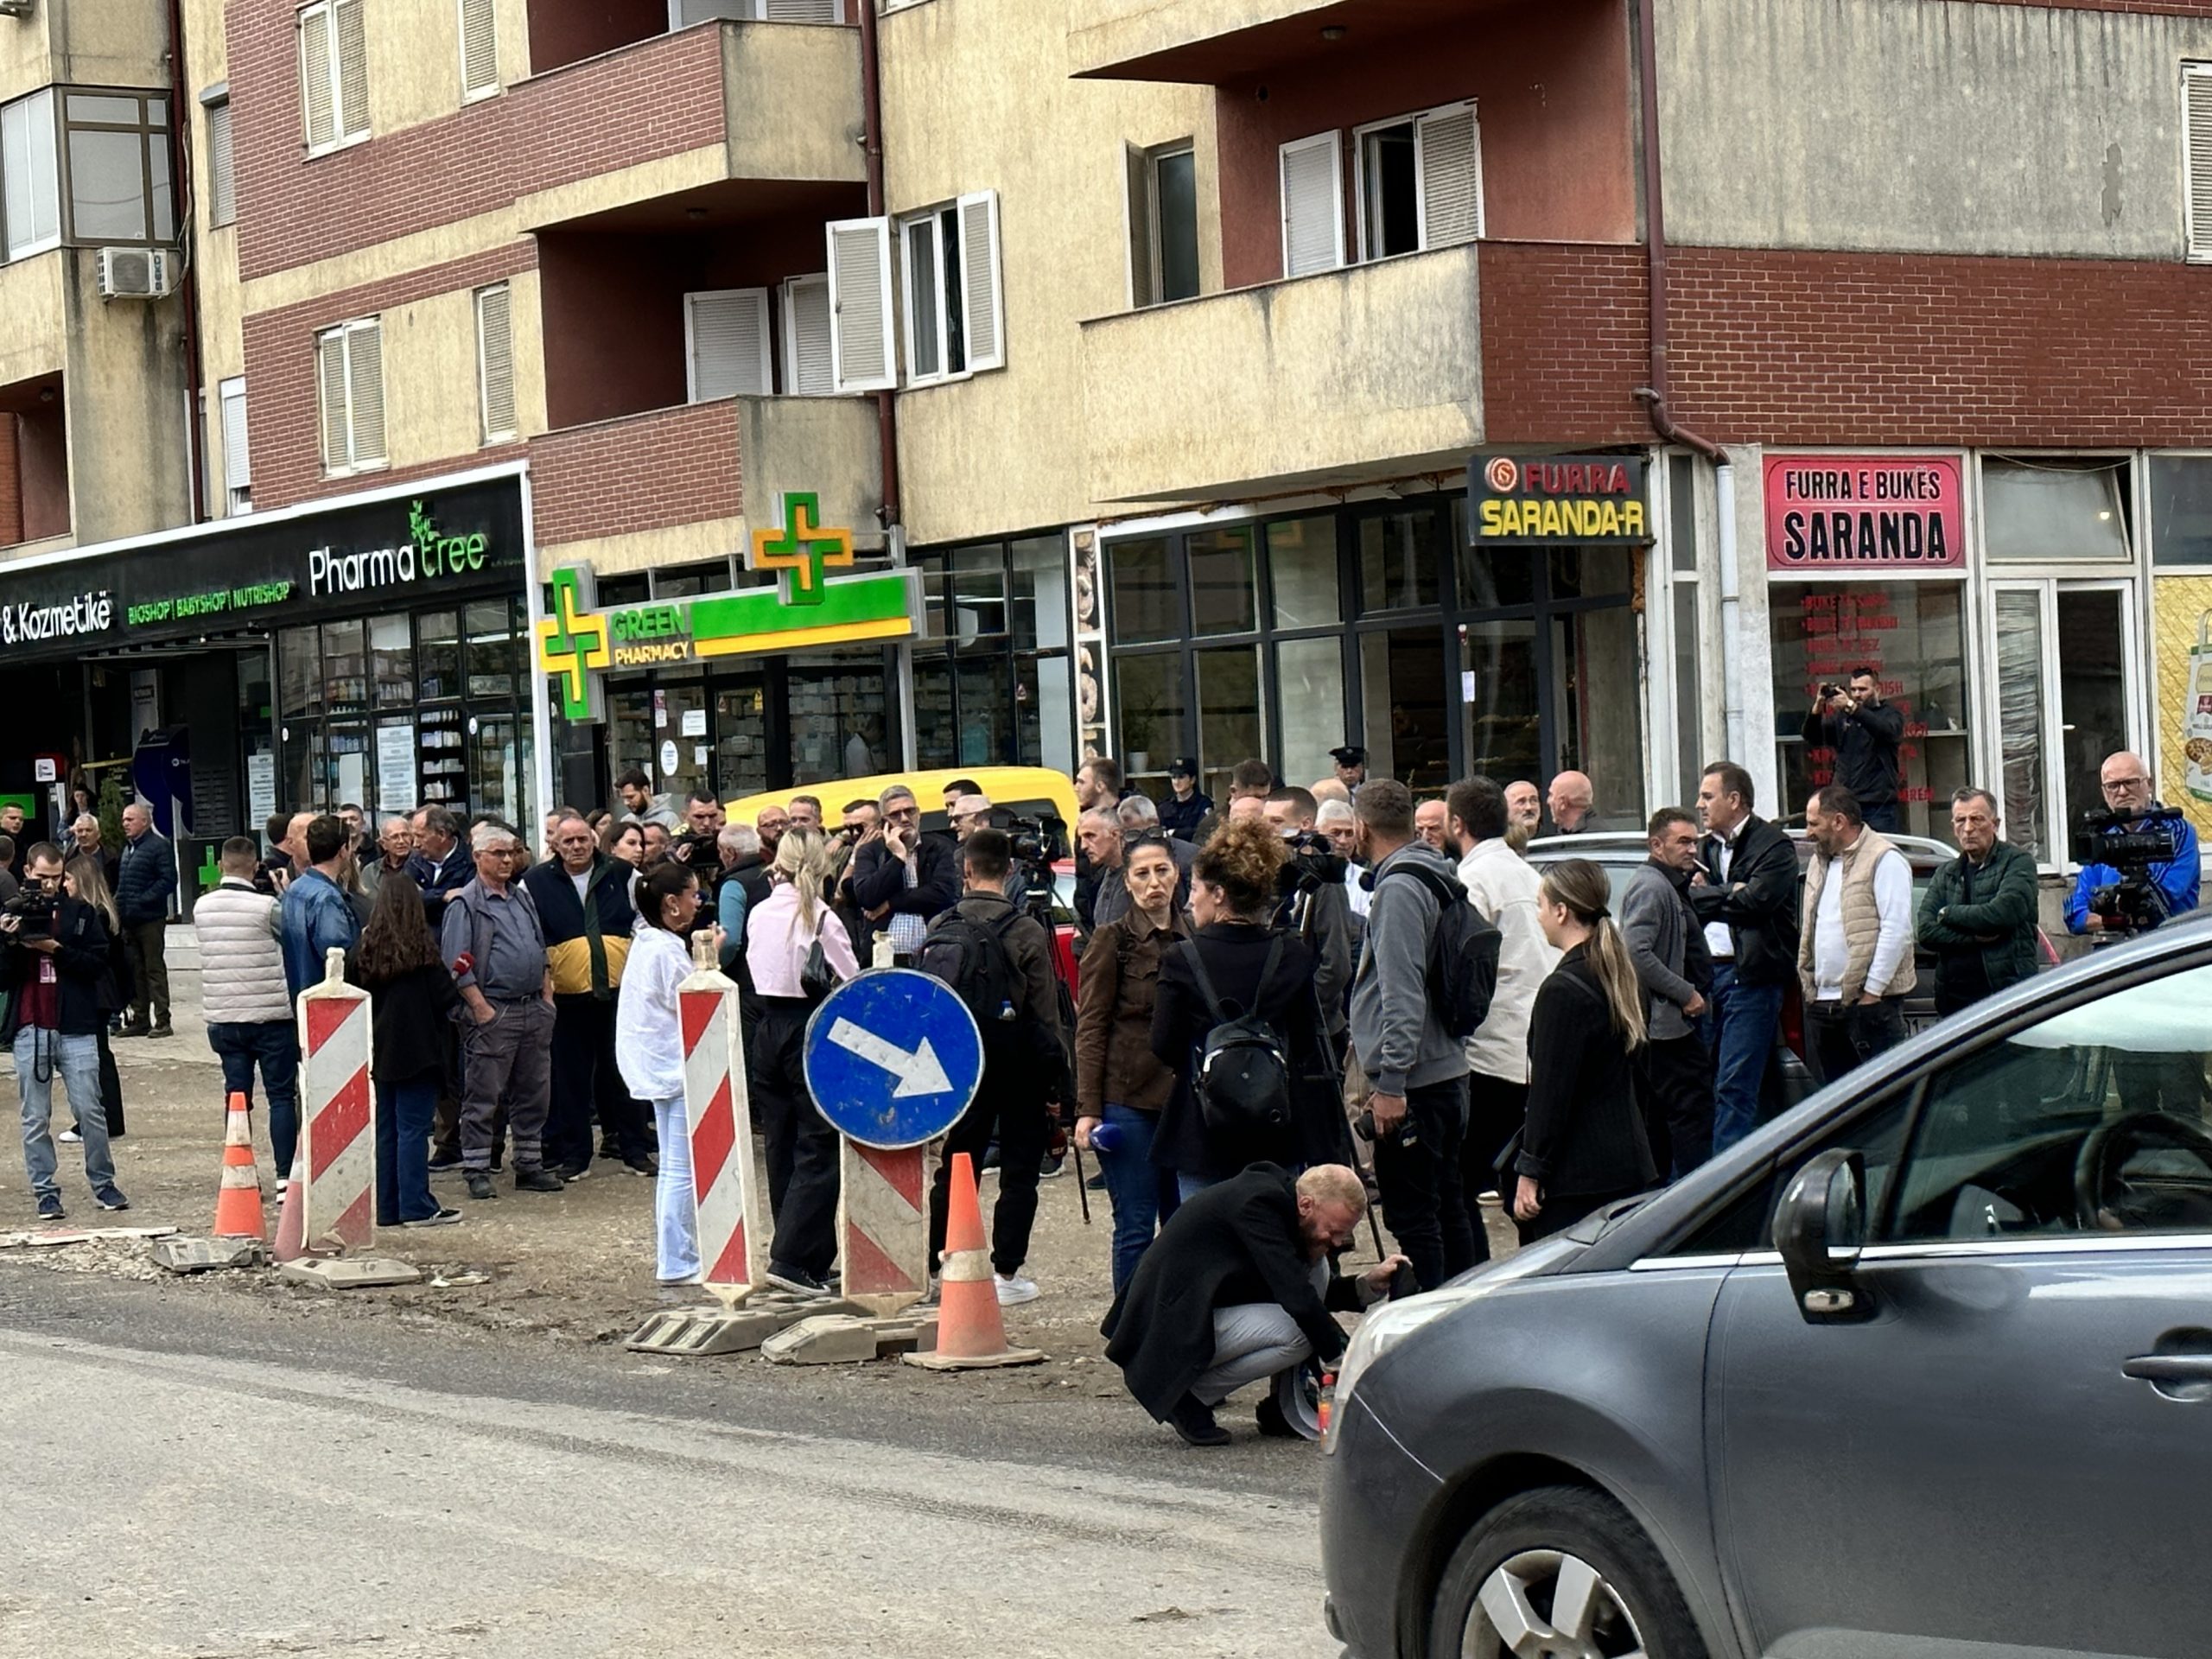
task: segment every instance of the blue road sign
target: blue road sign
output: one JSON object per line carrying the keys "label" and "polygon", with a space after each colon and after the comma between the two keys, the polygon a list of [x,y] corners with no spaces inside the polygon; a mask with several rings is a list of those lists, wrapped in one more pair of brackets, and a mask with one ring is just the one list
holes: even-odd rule
{"label": "blue road sign", "polygon": [[824,1117],[847,1138],[884,1150],[916,1147],[946,1132],[971,1103],[984,1065],[980,1033],[969,1009],[949,987],[933,976],[911,969],[868,971],[834,990],[809,1020],[803,1058],[805,1080]]}

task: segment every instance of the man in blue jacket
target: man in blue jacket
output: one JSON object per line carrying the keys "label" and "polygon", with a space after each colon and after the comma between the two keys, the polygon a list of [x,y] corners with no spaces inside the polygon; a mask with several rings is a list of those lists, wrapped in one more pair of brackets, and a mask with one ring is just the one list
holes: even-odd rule
{"label": "man in blue jacket", "polygon": [[[2200,889],[2200,847],[2194,828],[2184,819],[2172,825],[2175,839],[2174,857],[2151,866],[2147,875],[2169,918],[2197,909]],[[2101,785],[2107,810],[2124,819],[2105,833],[2116,834],[2141,827],[2142,815],[2158,808],[2145,761],[2130,752],[2119,752],[2107,759],[2101,769]],[[2120,869],[2101,861],[2082,868],[2064,910],[2069,932],[2101,936],[2117,926],[2090,908],[2097,892],[2123,881]]]}
{"label": "man in blue jacket", "polygon": [[115,899],[134,980],[130,1014],[121,1034],[159,1038],[172,1037],[169,988],[165,960],[165,933],[169,899],[179,886],[172,843],[153,829],[149,808],[136,801],[124,808],[121,817],[126,842],[120,857]]}
{"label": "man in blue jacket", "polygon": [[352,832],[341,818],[322,814],[307,825],[305,838],[308,866],[288,884],[281,902],[280,935],[288,991],[295,1001],[305,988],[325,979],[326,952],[333,948],[349,951],[359,940],[359,920],[338,880],[352,854]]}

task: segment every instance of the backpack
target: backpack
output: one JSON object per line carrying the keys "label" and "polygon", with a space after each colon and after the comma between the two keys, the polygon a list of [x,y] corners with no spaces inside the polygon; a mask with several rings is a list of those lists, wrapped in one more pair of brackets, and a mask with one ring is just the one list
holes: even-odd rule
{"label": "backpack", "polygon": [[1438,900],[1439,915],[1432,935],[1425,978],[1429,1008],[1444,1031],[1457,1041],[1470,1039],[1486,1019],[1496,988],[1502,936],[1496,925],[1476,909],[1460,882],[1414,862],[1390,870],[1390,876],[1404,874],[1421,882]]}
{"label": "backpack", "polygon": [[[1179,944],[1214,1022],[1198,1046],[1192,1084],[1206,1128],[1217,1134],[1243,1136],[1287,1128],[1291,1117],[1291,1068],[1286,1041],[1271,1022],[1249,1011],[1232,1016],[1213,986],[1196,940]],[[1274,935],[1252,997],[1259,1004],[1282,956],[1284,935]]]}
{"label": "backpack", "polygon": [[987,923],[976,920],[954,909],[940,915],[931,923],[917,958],[918,968],[949,986],[972,1013],[987,1046],[1020,1028],[1021,991],[1005,941],[1006,933],[1022,913],[1009,907],[1004,918]]}

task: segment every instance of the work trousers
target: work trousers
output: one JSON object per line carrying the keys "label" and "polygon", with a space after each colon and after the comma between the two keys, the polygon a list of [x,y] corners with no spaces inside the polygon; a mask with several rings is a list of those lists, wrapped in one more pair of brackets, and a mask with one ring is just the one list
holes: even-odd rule
{"label": "work trousers", "polygon": [[1465,1192],[1462,1153],[1467,1129],[1469,1083],[1464,1076],[1408,1090],[1406,1120],[1396,1133],[1378,1137],[1374,1144],[1375,1172],[1386,1223],[1412,1265],[1422,1290],[1433,1289],[1480,1260]]}
{"label": "work trousers", "polygon": [[87,1181],[96,1196],[112,1189],[115,1177],[104,1111],[100,1108],[97,1046],[92,1035],[65,1036],[47,1029],[24,1026],[16,1033],[13,1051],[20,1100],[27,1176],[34,1196],[41,1199],[58,1196],[57,1155],[50,1133],[53,1080],[59,1076],[67,1089],[78,1121]]}
{"label": "work trousers", "polygon": [[428,1151],[437,1088],[436,1073],[429,1073],[394,1084],[377,1084],[378,1109],[375,1128],[376,1221],[378,1227],[422,1220],[436,1214],[441,1207],[432,1193],[428,1175]]}
{"label": "work trousers", "polygon": [[1637,1053],[1637,1084],[1638,1097],[1655,1166],[1662,1179],[1678,1179],[1712,1155],[1713,1105],[1712,1058],[1702,1038],[1694,1031],[1678,1038],[1647,1042]]}
{"label": "work trousers", "polygon": [[257,1065],[268,1103],[268,1127],[276,1180],[280,1184],[288,1179],[294,1162],[299,1129],[297,1085],[299,1055],[296,1029],[289,1021],[219,1022],[207,1027],[208,1043],[220,1060],[226,1096],[243,1093],[251,1109]]}
{"label": "work trousers", "polygon": [[1715,1065],[1712,1152],[1717,1154],[1745,1138],[1758,1122],[1761,1089],[1777,1034],[1783,995],[1782,985],[1747,986],[1738,982],[1732,960],[1715,963],[1707,1028]]}
{"label": "work trousers", "polygon": [[165,958],[166,920],[125,924],[124,930],[134,983],[131,996],[131,1017],[141,1029],[147,1027],[149,1003],[153,1013],[152,1025],[167,1027],[170,1023],[170,993]]}
{"label": "work trousers", "polygon": [[817,1109],[805,1083],[802,1064],[806,1022],[816,1005],[806,998],[755,998],[760,1011],[747,1056],[747,1077],[765,1138],[774,1229],[769,1262],[822,1279],[836,1259],[836,1218],[840,1190],[839,1136]]}
{"label": "work trousers", "polygon": [[[1214,1353],[1207,1369],[1194,1381],[1190,1393],[1211,1409],[1239,1389],[1304,1363],[1314,1352],[1310,1340],[1285,1309],[1274,1303],[1238,1304],[1213,1311]],[[1326,1292],[1329,1269],[1325,1260],[1314,1264],[1313,1276],[1317,1292]]]}
{"label": "work trousers", "polygon": [[460,1126],[464,1169],[488,1173],[498,1143],[496,1119],[503,1109],[513,1141],[513,1166],[518,1173],[542,1166],[542,1143],[549,1108],[552,1012],[538,996],[493,1003],[498,1017],[487,1024],[470,1024],[462,1033],[463,1085]]}
{"label": "work trousers", "polygon": [[1491,1245],[1478,1201],[1482,1192],[1494,1190],[1510,1199],[1511,1175],[1501,1178],[1495,1168],[1497,1159],[1526,1121],[1527,1084],[1475,1071],[1470,1075],[1467,1126],[1460,1158],[1462,1201],[1470,1223],[1475,1262],[1491,1260]]}
{"label": "work trousers", "polygon": [[620,1157],[626,1161],[643,1160],[652,1151],[645,1128],[645,1108],[629,1095],[618,1070],[615,1038],[617,1003],[612,995],[603,1001],[588,993],[556,996],[552,1034],[549,1111],[544,1147],[547,1164],[582,1170],[591,1164],[597,1147],[593,1128],[595,1107],[599,1120],[614,1137]]}
{"label": "work trousers", "polygon": [[1815,1077],[1822,1086],[1838,1081],[1867,1059],[1898,1045],[1906,1035],[1900,998],[1886,997],[1873,1004],[1822,1001],[1807,1005],[1807,1030]]}
{"label": "work trousers", "polygon": [[[999,1144],[998,1197],[992,1215],[991,1254],[994,1268],[1001,1275],[1013,1276],[1027,1259],[1037,1208],[1039,1172],[1051,1133],[1047,1105],[1036,1091],[1040,1067],[988,1059],[982,1084],[973,1103],[948,1134],[930,1194],[930,1271],[938,1272],[946,1228],[951,1159],[960,1152],[969,1153],[979,1172],[987,1149],[995,1136]],[[1016,1074],[1010,1080],[1001,1082],[993,1074],[999,1070]]]}

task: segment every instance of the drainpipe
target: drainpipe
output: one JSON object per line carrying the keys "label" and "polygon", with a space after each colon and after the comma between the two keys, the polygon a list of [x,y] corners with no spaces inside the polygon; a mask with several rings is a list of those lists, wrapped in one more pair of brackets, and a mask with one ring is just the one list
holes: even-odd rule
{"label": "drainpipe", "polygon": [[1665,237],[1653,0],[1630,0],[1637,13],[1643,197],[1645,203],[1650,384],[1637,390],[1654,430],[1662,441],[1692,449],[1714,464],[1717,503],[1726,753],[1747,766],[1771,794],[1770,757],[1764,765],[1749,743],[1740,645],[1741,601],[1732,464],[1720,444],[1677,423],[1671,411],[1667,300],[1668,250]]}
{"label": "drainpipe", "polygon": [[185,137],[191,107],[187,97],[181,0],[170,0],[168,7],[171,57],[170,139],[173,204],[181,248],[185,249],[179,296],[183,312],[183,334],[188,385],[188,493],[192,523],[200,523],[210,518],[206,495],[205,416],[195,259],[189,150]]}

